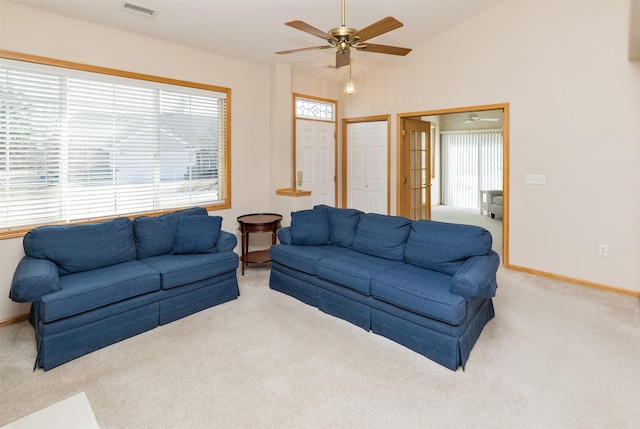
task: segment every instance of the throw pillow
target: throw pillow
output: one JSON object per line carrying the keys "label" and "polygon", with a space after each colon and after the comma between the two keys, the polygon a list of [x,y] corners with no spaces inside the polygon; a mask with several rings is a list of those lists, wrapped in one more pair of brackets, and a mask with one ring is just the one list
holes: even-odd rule
{"label": "throw pillow", "polygon": [[174,245],[177,229],[180,218],[193,215],[207,215],[206,209],[202,207],[191,208],[180,210],[153,217],[143,216],[138,217],[133,220],[134,232],[138,260],[149,257],[171,253]]}
{"label": "throw pillow", "polygon": [[327,211],[328,215],[330,230],[330,242],[335,245],[342,247],[349,247],[352,245],[356,232],[360,216],[363,212],[357,209],[341,208],[337,208],[325,205],[317,205],[313,208],[317,210],[323,209]]}
{"label": "throw pillow", "polygon": [[214,251],[218,240],[220,236],[222,218],[218,216],[196,215],[192,215],[180,218],[173,247],[172,254],[188,254],[209,253]]}
{"label": "throw pillow", "polygon": [[290,228],[292,244],[301,245],[324,245],[329,244],[330,233],[328,215],[326,210],[304,210],[291,213],[291,224]]}

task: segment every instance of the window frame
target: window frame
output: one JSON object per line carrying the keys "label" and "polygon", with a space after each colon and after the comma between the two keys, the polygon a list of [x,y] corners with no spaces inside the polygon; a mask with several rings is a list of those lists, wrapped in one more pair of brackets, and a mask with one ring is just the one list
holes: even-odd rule
{"label": "window frame", "polygon": [[[39,56],[9,51],[0,49],[0,58],[25,62],[91,73],[151,82],[179,87],[193,88],[208,91],[212,91],[225,94],[226,98],[226,105],[223,125],[225,129],[224,140],[221,144],[224,156],[221,162],[221,171],[218,172],[219,176],[223,180],[220,203],[200,204],[209,211],[223,210],[231,208],[231,89],[224,87],[150,75],[79,63]],[[172,209],[132,213],[125,215],[116,215],[69,222],[64,221],[25,226],[12,227],[0,229],[0,240],[5,239],[21,237],[34,228],[44,225],[58,225],[92,223],[120,217],[126,217],[133,218],[140,215],[153,216],[181,209],[177,207]]]}

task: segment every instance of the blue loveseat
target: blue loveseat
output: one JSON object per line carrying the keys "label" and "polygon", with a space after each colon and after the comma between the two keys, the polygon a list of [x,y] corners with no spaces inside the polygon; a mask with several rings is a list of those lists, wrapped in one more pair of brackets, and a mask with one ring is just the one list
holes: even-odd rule
{"label": "blue loveseat", "polygon": [[25,255],[18,264],[11,284],[10,299],[19,302],[32,302],[30,320],[35,330],[37,349],[36,366],[47,370],[90,352],[212,306],[237,298],[239,294],[237,279],[238,255],[233,251],[237,243],[236,236],[221,230],[221,216],[208,216],[206,209],[198,207],[152,217],[120,218],[93,224],[38,227],[26,234],[23,241]]}
{"label": "blue loveseat", "polygon": [[280,244],[271,247],[272,266],[270,280],[270,288],[294,297],[325,312],[395,341],[452,370],[465,366],[472,348],[486,323],[494,317],[492,298],[497,290],[496,273],[499,266],[499,256],[492,249],[492,236],[486,229],[474,226],[431,221],[411,221],[402,217],[363,213],[357,210],[317,206],[310,210],[293,212],[290,226],[279,230]]}

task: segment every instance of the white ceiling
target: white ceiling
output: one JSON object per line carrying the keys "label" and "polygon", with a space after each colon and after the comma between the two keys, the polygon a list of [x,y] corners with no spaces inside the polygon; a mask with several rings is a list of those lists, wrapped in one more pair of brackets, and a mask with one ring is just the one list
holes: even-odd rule
{"label": "white ceiling", "polygon": [[[278,56],[273,52],[327,44],[322,39],[283,25],[288,21],[301,20],[325,32],[341,25],[341,0],[127,0],[131,3],[158,11],[153,18],[122,9],[123,0],[9,0],[15,3],[90,22],[188,46],[210,52],[266,65],[278,62],[292,64],[294,70],[311,71],[315,68],[327,70],[335,62],[335,50],[327,49]],[[413,48],[496,4],[501,0],[346,0],[345,26],[360,29],[391,15],[403,23],[404,27],[372,39],[371,43]],[[375,53],[355,52],[352,56],[354,60],[354,75],[356,67],[372,68],[381,61],[401,61],[403,57]]]}

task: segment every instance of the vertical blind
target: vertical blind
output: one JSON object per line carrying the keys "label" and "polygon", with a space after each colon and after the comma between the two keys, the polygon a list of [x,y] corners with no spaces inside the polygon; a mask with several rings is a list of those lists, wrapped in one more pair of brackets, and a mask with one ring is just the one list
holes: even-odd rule
{"label": "vertical blind", "polygon": [[152,212],[195,205],[213,205],[225,202],[226,110],[226,93],[136,79],[127,78],[4,59],[0,59],[0,229]]}
{"label": "vertical blind", "polygon": [[443,171],[443,204],[459,207],[474,208],[479,208],[479,190],[502,190],[503,182],[503,148],[502,133],[498,131],[474,131],[472,132],[445,132],[441,135]]}

